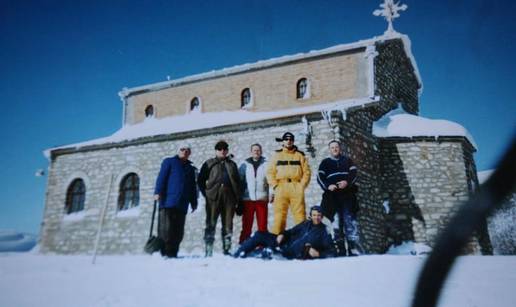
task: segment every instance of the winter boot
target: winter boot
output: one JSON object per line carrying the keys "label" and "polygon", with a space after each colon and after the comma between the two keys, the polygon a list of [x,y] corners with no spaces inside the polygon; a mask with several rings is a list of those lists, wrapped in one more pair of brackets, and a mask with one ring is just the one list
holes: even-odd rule
{"label": "winter boot", "polygon": [[359,256],[365,253],[363,248],[359,242],[357,241],[348,241],[349,255],[350,256]]}
{"label": "winter boot", "polygon": [[306,260],[307,259],[312,259],[312,257],[311,257],[309,252],[311,248],[311,246],[308,242],[307,244],[305,244],[303,251],[302,259]]}
{"label": "winter boot", "polygon": [[223,254],[226,255],[230,255],[231,243],[232,238],[231,234],[230,234],[223,236]]}
{"label": "winter boot", "polygon": [[269,248],[263,248],[262,252],[261,253],[261,258],[265,260],[270,260],[272,259],[272,255],[273,253],[271,249]]}
{"label": "winter boot", "polygon": [[335,229],[334,234],[334,242],[337,256],[339,257],[343,257],[347,255],[346,248],[346,242],[344,234],[337,229]]}
{"label": "winter boot", "polygon": [[213,255],[213,242],[206,242],[205,247],[205,257],[212,257]]}
{"label": "winter boot", "polygon": [[247,253],[243,250],[240,247],[233,255],[234,258],[245,258],[247,257]]}

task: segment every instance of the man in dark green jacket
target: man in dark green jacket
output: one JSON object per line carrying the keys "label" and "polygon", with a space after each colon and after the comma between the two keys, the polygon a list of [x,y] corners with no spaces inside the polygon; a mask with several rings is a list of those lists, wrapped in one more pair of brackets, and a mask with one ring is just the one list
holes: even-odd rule
{"label": "man in dark green jacket", "polygon": [[240,181],[237,164],[232,161],[228,155],[228,144],[224,141],[220,141],[215,145],[216,157],[208,160],[202,165],[198,179],[198,185],[201,192],[206,200],[206,225],[204,238],[205,242],[205,257],[212,256],[215,233],[215,229],[219,215],[222,215],[222,232],[223,250],[226,255],[230,254],[233,225],[233,219],[236,207],[239,201],[240,189]]}

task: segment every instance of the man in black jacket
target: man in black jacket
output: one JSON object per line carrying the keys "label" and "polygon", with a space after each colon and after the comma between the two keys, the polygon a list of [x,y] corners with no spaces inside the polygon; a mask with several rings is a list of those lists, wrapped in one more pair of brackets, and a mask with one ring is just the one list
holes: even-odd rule
{"label": "man in black jacket", "polygon": [[307,221],[302,222],[290,229],[285,231],[277,236],[271,233],[258,231],[251,237],[242,243],[240,247],[233,256],[236,257],[245,258],[249,253],[254,251],[259,245],[264,247],[262,257],[270,258],[272,252],[278,252],[288,259],[309,259],[324,258],[334,256],[334,252],[332,239],[325,226],[322,222],[322,212],[320,206],[314,206],[310,208],[310,217]]}
{"label": "man in black jacket", "polygon": [[341,153],[341,144],[338,140],[333,140],[328,143],[330,153],[330,157],[326,158],[320,163],[318,173],[317,180],[324,192],[321,205],[323,213],[333,224],[335,215],[338,217],[338,226],[334,226],[334,237],[338,250],[338,254],[342,256],[346,255],[346,250],[344,238],[344,230],[348,245],[348,255],[358,255],[364,252],[359,242],[358,225],[356,215],[358,208],[358,204],[356,198],[356,192],[357,188],[355,184],[357,177],[357,169],[352,160]]}
{"label": "man in black jacket", "polygon": [[219,215],[222,215],[222,233],[223,251],[226,256],[230,254],[232,235],[234,213],[240,197],[240,180],[237,164],[228,157],[228,143],[222,140],[215,144],[216,157],[208,160],[202,165],[198,178],[198,185],[200,190],[206,201],[206,225],[204,238],[205,242],[205,256],[210,257],[213,253],[213,246],[215,234],[215,229]]}

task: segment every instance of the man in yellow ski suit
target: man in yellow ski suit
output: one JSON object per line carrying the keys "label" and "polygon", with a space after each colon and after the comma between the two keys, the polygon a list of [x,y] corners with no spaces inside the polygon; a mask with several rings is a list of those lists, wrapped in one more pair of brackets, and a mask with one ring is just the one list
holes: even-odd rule
{"label": "man in yellow ski suit", "polygon": [[296,225],[302,222],[306,219],[304,195],[304,191],[310,180],[310,169],[303,152],[299,151],[294,144],[294,135],[289,132],[285,132],[281,139],[277,138],[277,142],[282,141],[283,148],[276,151],[269,163],[267,171],[267,178],[269,186],[272,190],[268,195],[272,195],[273,201],[274,222],[271,231],[272,233],[277,235],[284,231],[286,227],[286,220],[289,207],[290,207]]}

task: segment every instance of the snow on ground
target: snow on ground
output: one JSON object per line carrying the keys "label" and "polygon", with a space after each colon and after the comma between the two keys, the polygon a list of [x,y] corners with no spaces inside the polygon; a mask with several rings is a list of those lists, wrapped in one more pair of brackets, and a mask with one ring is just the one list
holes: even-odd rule
{"label": "snow on ground", "polygon": [[[0,253],[0,306],[75,306],[121,306],[125,307],[138,306],[280,306],[284,307],[323,306],[395,307],[409,306],[418,272],[425,260],[425,256],[402,256],[378,255],[310,261],[293,261],[250,259],[237,259],[216,255],[211,259],[191,257],[180,259],[165,260],[156,254],[152,256],[100,256],[93,265],[91,256],[69,256],[41,255],[33,253]],[[516,256],[465,256],[460,258],[444,288],[440,306],[516,307],[516,293],[513,288],[516,283]]]}
{"label": "snow on ground", "polygon": [[396,246],[391,246],[386,253],[388,254],[395,255],[417,255],[430,254],[432,250],[430,247],[422,243],[418,243],[411,241],[406,241],[401,244],[402,245]]}

